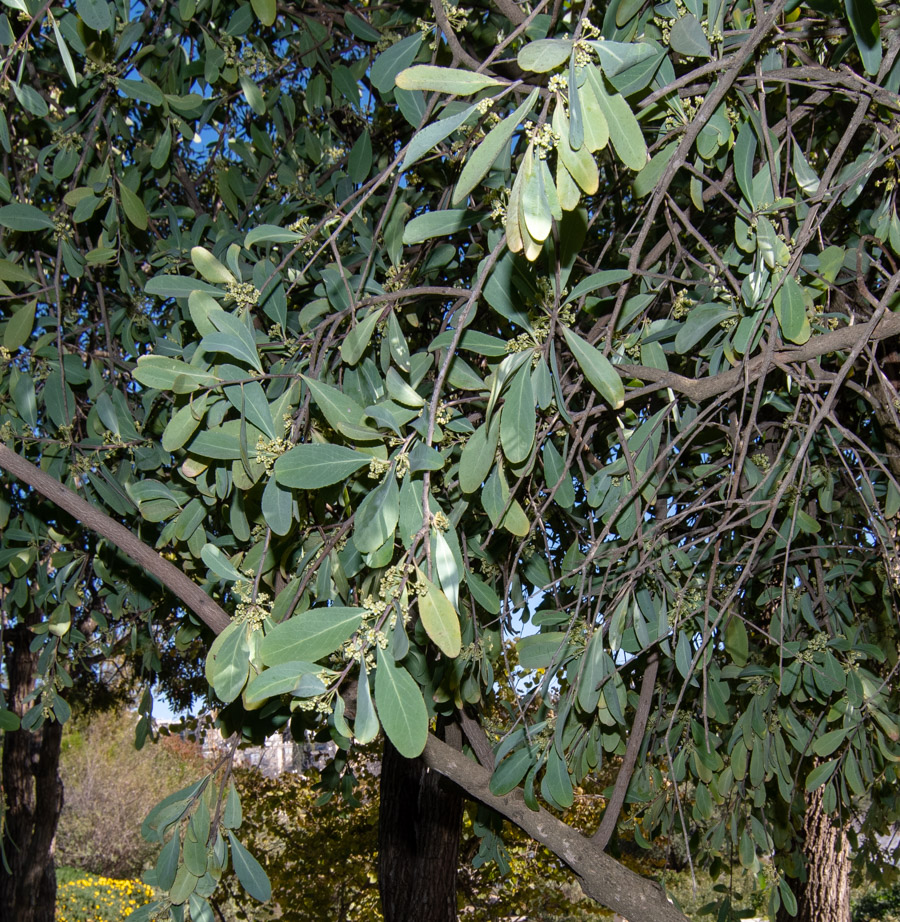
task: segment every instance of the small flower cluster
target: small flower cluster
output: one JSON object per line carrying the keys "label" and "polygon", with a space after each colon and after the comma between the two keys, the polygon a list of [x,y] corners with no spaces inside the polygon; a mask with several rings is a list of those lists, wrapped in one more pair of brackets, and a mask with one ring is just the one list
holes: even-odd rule
{"label": "small flower cluster", "polygon": [[284,437],[280,437],[270,440],[265,439],[261,434],[257,440],[255,462],[264,465],[267,473],[271,473],[275,462],[279,456],[290,450],[293,446],[289,440]]}
{"label": "small flower cluster", "polygon": [[253,631],[260,629],[271,609],[269,594],[262,592],[258,592],[254,601],[251,584],[244,582],[238,582],[235,587],[235,591],[241,600],[237,605],[234,617],[235,623],[247,623]]}
{"label": "small flower cluster", "polygon": [[533,144],[540,159],[546,159],[548,153],[554,149],[559,142],[559,138],[549,123],[545,123],[540,126],[534,126],[527,130],[529,142]]}
{"label": "small flower cluster", "polygon": [[61,884],[57,891],[56,922],[122,922],[136,909],[150,902],[153,897],[153,889],[137,880],[125,880],[85,874],[77,879]]}
{"label": "small flower cluster", "polygon": [[230,281],[227,285],[227,292],[229,297],[236,302],[239,310],[244,310],[256,305],[259,301],[260,291],[253,285],[249,283],[243,283],[235,281]]}

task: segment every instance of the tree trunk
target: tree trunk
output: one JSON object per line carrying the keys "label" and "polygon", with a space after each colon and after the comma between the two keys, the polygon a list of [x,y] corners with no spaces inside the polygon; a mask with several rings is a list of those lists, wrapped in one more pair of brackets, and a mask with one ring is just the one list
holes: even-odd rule
{"label": "tree trunk", "polygon": [[[46,721],[38,732],[20,730],[4,734],[2,764],[2,794],[6,805],[5,828],[2,844],[5,861],[0,860],[0,919],[21,922],[55,922],[56,885],[53,846],[63,799],[63,788],[59,773],[62,728],[58,722]],[[32,637],[24,624],[7,630],[6,668],[9,684],[9,707],[21,716],[30,705],[25,700],[32,689],[36,656],[28,650]]]}
{"label": "tree trunk", "polygon": [[846,835],[821,808],[824,788],[820,788],[809,796],[803,823],[804,844],[803,848],[806,867],[806,881],[790,881],[798,903],[797,915],[791,918],[782,905],[777,922],[850,922],[850,853]]}
{"label": "tree trunk", "polygon": [[[385,922],[457,922],[456,892],[463,798],[457,787],[426,767],[422,758],[407,760],[385,738],[380,784],[379,853],[379,885]],[[448,727],[448,731],[459,733],[458,727]]]}

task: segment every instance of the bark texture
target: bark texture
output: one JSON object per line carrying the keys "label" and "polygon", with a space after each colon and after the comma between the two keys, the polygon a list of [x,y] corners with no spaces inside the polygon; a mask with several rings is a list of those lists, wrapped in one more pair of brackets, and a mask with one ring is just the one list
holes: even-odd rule
{"label": "bark texture", "polygon": [[825,788],[820,788],[808,798],[803,826],[804,844],[803,848],[806,867],[806,880],[802,882],[791,881],[798,905],[797,915],[791,918],[782,906],[777,922],[851,922],[850,897],[850,855],[848,841],[842,830],[822,808],[822,793]]}
{"label": "bark texture", "polygon": [[406,759],[385,739],[381,771],[379,838],[379,884],[385,922],[457,922],[456,892],[463,804],[463,797],[457,787],[426,766],[422,758]]}
{"label": "bark texture", "polygon": [[[47,721],[37,733],[23,730],[5,733],[2,762],[2,791],[6,806],[6,827],[3,845],[8,872],[0,861],[0,920],[15,920],[19,922],[55,922],[56,887],[53,845],[63,801],[63,788],[59,773],[62,728],[59,723]],[[30,705],[25,700],[32,689],[36,658],[29,649],[32,636],[23,623],[8,630],[5,661],[9,685],[10,708],[21,716]]]}

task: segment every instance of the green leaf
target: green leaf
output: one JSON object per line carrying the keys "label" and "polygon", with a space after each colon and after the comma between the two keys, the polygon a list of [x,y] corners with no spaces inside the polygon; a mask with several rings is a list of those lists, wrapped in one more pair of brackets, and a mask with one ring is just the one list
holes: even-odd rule
{"label": "green leaf", "polygon": [[417,570],[419,582],[425,587],[426,592],[418,597],[420,619],[427,635],[444,654],[451,658],[458,656],[461,649],[461,638],[459,617],[452,604],[442,590],[429,580],[421,571]]}
{"label": "green leaf", "polygon": [[369,429],[364,424],[365,411],[359,404],[336,388],[319,382],[303,375],[303,380],[309,389],[316,404],[322,412],[328,422],[335,430],[349,434],[353,437],[361,431],[370,431],[372,439],[380,437],[377,431]]}
{"label": "green leaf", "polygon": [[328,444],[306,444],[296,446],[276,460],[274,470],[275,476],[279,483],[287,487],[311,490],[331,485],[345,480],[358,470],[370,463],[371,457],[346,447]]}
{"label": "green leaf", "polygon": [[521,638],[516,642],[519,658],[519,663],[522,668],[531,669],[548,668],[553,662],[560,664],[564,650],[569,648],[566,642],[567,635],[563,632],[546,632]]}
{"label": "green leaf", "polygon": [[170,890],[174,884],[179,862],[180,852],[180,841],[179,836],[176,832],[161,850],[156,862],[157,884],[161,890]]}
{"label": "green leaf", "polygon": [[76,0],[77,13],[87,27],[96,31],[104,31],[112,25],[113,19],[108,3],[104,0]]}
{"label": "green leaf", "polygon": [[383,36],[379,32],[365,20],[351,12],[344,13],[344,22],[353,34],[364,41],[373,42],[379,42]]}
{"label": "green leaf", "polygon": [[118,185],[120,196],[120,200],[127,219],[136,227],[141,230],[146,230],[148,226],[149,217],[145,207],[140,197],[127,186],[119,180]]}
{"label": "green leaf", "polygon": [[149,280],[146,284],[144,289],[146,294],[155,295],[163,299],[174,298],[188,298],[193,291],[202,291],[220,299],[227,294],[222,290],[201,280],[182,276],[168,275],[159,275]]}
{"label": "green leaf", "polygon": [[353,735],[360,744],[365,745],[373,741],[379,732],[380,727],[378,718],[372,698],[365,662],[361,661],[357,695],[357,710],[354,722]]}
{"label": "green leaf", "polygon": [[151,355],[139,356],[136,368],[132,373],[132,377],[144,386],[161,390],[174,390],[178,393],[189,393],[202,387],[215,387],[220,381],[211,371],[199,368],[179,360],[160,355]]}
{"label": "green leaf", "polygon": [[48,116],[49,112],[49,108],[46,102],[39,92],[27,84],[21,85],[13,82],[12,87],[14,94],[21,105],[30,113],[40,118],[44,118]]}
{"label": "green leaf", "polygon": [[236,282],[234,275],[208,250],[200,246],[196,246],[191,249],[191,259],[194,266],[203,278],[208,282],[215,285],[228,285]]}
{"label": "green leaf", "polygon": [[251,0],[251,5],[253,10],[261,24],[268,27],[273,25],[276,19],[277,11],[277,5],[276,0]]}
{"label": "green leaf", "polygon": [[382,96],[391,91],[395,85],[395,77],[415,59],[423,40],[422,32],[418,32],[397,42],[379,55],[373,64],[370,75],[372,83]]}
{"label": "green leaf", "polygon": [[16,282],[21,282],[27,284],[36,284],[36,280],[32,274],[21,265],[6,259],[0,259],[0,280]]}
{"label": "green leaf", "polygon": [[517,56],[517,63],[522,70],[539,73],[545,73],[558,67],[569,60],[574,44],[572,40],[548,39],[543,39],[529,43],[521,48]]}
{"label": "green leaf", "polygon": [[193,817],[184,836],[183,847],[183,858],[185,866],[190,873],[199,878],[206,874],[208,863],[206,843],[198,840],[194,831]]}
{"label": "green leaf", "polygon": [[145,80],[137,80],[125,78],[120,78],[117,84],[118,88],[129,97],[149,104],[155,106],[162,106],[164,102],[164,97],[162,92],[159,88]]}
{"label": "green leaf", "polygon": [[541,792],[545,799],[553,806],[559,809],[566,809],[574,804],[574,792],[571,780],[565,760],[558,755],[555,748],[551,748],[548,753],[545,771],[541,785]]}
{"label": "green leaf", "polygon": [[463,125],[470,117],[478,111],[478,103],[455,115],[440,119],[427,126],[423,130],[416,132],[410,141],[403,161],[401,165],[402,170],[408,169],[412,166],[425,154]]}
{"label": "green leaf", "polygon": [[787,340],[801,345],[807,341],[811,334],[811,328],[807,316],[805,300],[801,286],[793,276],[787,275],[774,300],[775,313],[781,328],[782,336]]}
{"label": "green leaf", "polygon": [[0,731],[8,731],[12,732],[18,730],[21,725],[20,717],[15,713],[5,708],[0,708]]}
{"label": "green leaf", "polygon": [[749,646],[747,630],[743,620],[736,615],[731,617],[725,629],[725,650],[737,666],[743,667],[747,663],[749,654],[748,652]]}
{"label": "green leaf", "polygon": [[219,332],[205,335],[201,343],[201,351],[211,351],[224,352],[250,365],[258,372],[262,373],[262,366],[258,353],[254,336],[244,322],[236,316],[223,311],[219,312],[212,312],[207,316],[217,328]]}
{"label": "green leaf", "polygon": [[271,886],[265,871],[259,863],[247,849],[241,844],[230,830],[225,830],[231,845],[231,859],[236,874],[241,885],[250,896],[261,902],[267,902],[271,897]]}
{"label": "green leaf", "polygon": [[537,99],[539,90],[535,89],[518,109],[494,127],[477,147],[463,169],[452,197],[451,204],[457,205],[464,201],[490,169],[504,147],[508,144],[522,120],[529,114]]}
{"label": "green leaf", "polygon": [[626,269],[617,269],[613,270],[603,270],[593,274],[582,280],[579,284],[575,286],[566,298],[563,304],[568,304],[602,287],[613,287],[631,278],[631,273]]}
{"label": "green leaf", "polygon": [[342,359],[348,366],[357,364],[365,352],[372,338],[375,328],[381,317],[382,310],[378,307],[374,307],[366,318],[356,324],[344,338],[341,344],[340,350]]}
{"label": "green leaf", "polygon": [[351,637],[359,627],[366,610],[362,608],[334,606],[309,610],[277,625],[267,633],[261,645],[261,656],[266,666],[276,666],[283,663],[299,661],[314,662],[337,651],[343,643]]}
{"label": "green leaf", "polygon": [[247,579],[231,564],[227,556],[216,546],[207,542],[203,547],[200,554],[202,560],[211,571],[220,579],[235,582]]}
{"label": "green leaf", "polygon": [[205,672],[207,680],[213,688],[217,696],[226,703],[233,701],[239,696],[248,678],[250,667],[250,654],[247,625],[242,623],[231,623],[218,635],[210,648],[207,658]]}
{"label": "green leaf", "polygon": [[606,91],[602,77],[593,65],[586,67],[588,82],[593,91],[608,126],[610,139],[618,157],[627,166],[637,172],[647,164],[647,148],[639,125],[631,109],[622,95],[618,93],[610,94]]}
{"label": "green leaf", "polygon": [[663,148],[638,172],[633,181],[634,194],[641,199],[652,192],[678,147],[678,142],[672,142]]}
{"label": "green leaf", "polygon": [[250,76],[246,74],[242,74],[239,79],[240,85],[248,104],[255,114],[261,117],[266,114],[266,106],[265,99],[259,87]]}
{"label": "green leaf", "polygon": [[261,431],[241,420],[229,420],[221,426],[200,431],[187,446],[187,450],[200,457],[221,460],[237,460],[247,453],[247,446],[256,444],[257,440],[264,435]]}
{"label": "green leaf", "polygon": [[77,74],[71,54],[59,28],[56,18],[51,16],[51,22],[55,38],[59,52],[68,76],[73,86],[78,86]]}
{"label": "green leaf", "polygon": [[536,418],[535,403],[531,380],[531,370],[530,363],[525,363],[515,374],[507,392],[500,418],[500,439],[505,456],[513,464],[520,463],[528,457],[534,444],[536,429]]}
{"label": "green leaf", "polygon": [[882,47],[878,11],[873,0],[845,0],[844,4],[855,42],[864,66],[865,72],[870,75],[877,75],[881,64],[882,54]]}
{"label": "green leaf", "polygon": [[491,86],[502,86],[503,82],[483,74],[454,68],[440,67],[429,65],[419,65],[404,70],[397,74],[395,80],[396,86],[406,90],[419,90],[462,95],[469,95]]}
{"label": "green leaf", "polygon": [[523,779],[536,760],[527,747],[523,747],[515,750],[496,767],[491,777],[489,786],[491,793],[497,796],[504,796],[516,788]]}
{"label": "green leaf", "polygon": [[733,158],[735,177],[746,200],[751,206],[756,207],[756,203],[753,188],[753,170],[757,147],[757,139],[756,134],[750,122],[744,122],[741,126],[733,150]]}
{"label": "green leaf", "polygon": [[37,301],[32,301],[17,310],[9,321],[4,332],[3,344],[6,349],[13,353],[26,343],[31,335],[34,325]]}
{"label": "green leaf", "polygon": [[462,451],[459,467],[460,488],[466,493],[472,493],[478,491],[487,477],[493,464],[499,439],[500,423],[499,417],[495,417],[490,426],[483,425],[472,434]]}
{"label": "green leaf", "polygon": [[10,230],[27,232],[34,231],[49,230],[55,227],[52,217],[32,205],[17,203],[0,207],[0,225],[9,228]]}
{"label": "green leaf", "polygon": [[603,40],[587,42],[599,56],[601,69],[607,77],[611,78],[645,61],[655,59],[658,55],[658,50],[651,45],[644,43],[630,43]]}
{"label": "green leaf", "polygon": [[798,906],[796,898],[784,877],[779,877],[778,882],[778,891],[784,908],[789,916],[795,917],[797,914]]}
{"label": "green leaf", "polygon": [[286,535],[290,532],[293,522],[293,499],[290,492],[279,485],[275,478],[270,478],[266,484],[261,501],[261,509],[265,521],[274,534],[282,536]]}
{"label": "green leaf", "polygon": [[675,21],[670,30],[669,43],[670,47],[677,53],[684,56],[709,58],[711,54],[710,46],[701,24],[693,14],[688,13]]}
{"label": "green leaf", "polygon": [[814,791],[823,785],[830,779],[836,768],[839,760],[832,760],[823,763],[813,768],[808,775],[806,780],[805,789],[808,793]]}
{"label": "green leaf", "polygon": [[231,779],[223,813],[223,824],[226,829],[236,829],[240,827],[242,823],[242,810],[240,797],[234,784],[234,780]]}
{"label": "green leaf", "polygon": [[381,722],[386,734],[400,754],[406,758],[416,758],[424,750],[428,734],[428,714],[421,691],[408,671],[395,663],[391,655],[379,647],[377,651],[377,667],[375,679],[375,697]]}
{"label": "green leaf", "polygon": [[274,225],[264,224],[256,227],[247,234],[244,240],[244,246],[248,247],[263,243],[294,243],[303,239],[304,235],[298,232],[284,229]]}
{"label": "green leaf", "polygon": [[364,131],[351,148],[348,158],[348,174],[352,182],[359,184],[365,182],[372,168],[373,156],[371,137],[369,131]]}
{"label": "green leaf", "polygon": [[616,410],[624,406],[624,386],[621,379],[608,359],[598,350],[573,331],[563,326],[562,330],[567,343],[580,368],[590,383],[605,400]]}
{"label": "green leaf", "polygon": [[399,518],[399,488],[392,469],[386,475],[383,483],[376,489],[368,494],[359,505],[354,518],[353,542],[361,553],[371,553],[393,538]]}
{"label": "green leaf", "polygon": [[826,732],[815,740],[812,746],[812,749],[816,755],[824,758],[830,756],[847,738],[852,731],[849,729],[842,728]]}
{"label": "green leaf", "polygon": [[[306,661],[288,661],[264,670],[247,684],[243,697],[245,704],[250,705],[278,696],[295,692],[300,686],[304,678],[315,678],[317,673],[322,672],[322,667]],[[313,697],[317,694],[326,692],[325,685],[316,679],[322,691],[304,695],[301,697]]]}
{"label": "green leaf", "polygon": [[420,243],[427,239],[454,234],[463,229],[473,226],[483,219],[484,215],[464,209],[448,209],[446,210],[426,213],[413,218],[406,226],[404,230],[402,240],[405,245]]}

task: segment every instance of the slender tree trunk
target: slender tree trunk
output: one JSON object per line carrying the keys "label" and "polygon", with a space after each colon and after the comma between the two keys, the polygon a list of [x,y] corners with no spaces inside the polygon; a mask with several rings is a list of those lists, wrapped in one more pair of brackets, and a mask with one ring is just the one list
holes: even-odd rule
{"label": "slender tree trunk", "polygon": [[777,922],[850,922],[850,853],[846,835],[822,809],[822,796],[824,788],[820,788],[808,797],[803,827],[806,881],[790,881],[798,903],[797,915],[791,918],[782,906]]}
{"label": "slender tree trunk", "polygon": [[[53,846],[63,799],[63,788],[59,773],[61,742],[61,725],[47,720],[38,732],[20,730],[4,734],[2,764],[2,793],[6,809],[6,825],[2,842],[5,861],[0,860],[0,919],[18,922],[55,922],[56,887]],[[36,656],[28,650],[32,637],[24,624],[7,630],[6,668],[9,685],[9,707],[21,716],[29,706],[25,700],[32,689]]]}
{"label": "slender tree trunk", "polygon": [[[456,892],[463,799],[458,787],[424,766],[422,758],[411,760],[402,757],[386,738],[381,768],[379,836],[379,885],[385,922],[457,922]],[[459,733],[458,727],[452,726],[447,731]]]}

